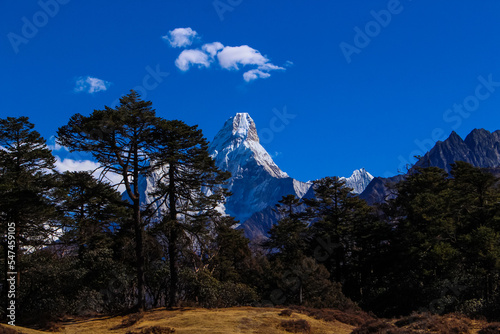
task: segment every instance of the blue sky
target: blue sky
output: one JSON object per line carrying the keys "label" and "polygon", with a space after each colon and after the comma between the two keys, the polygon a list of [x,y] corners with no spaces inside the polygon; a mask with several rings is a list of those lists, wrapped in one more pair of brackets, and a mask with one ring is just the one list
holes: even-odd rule
{"label": "blue sky", "polygon": [[[226,120],[237,112],[249,112],[262,134],[267,135],[264,145],[281,168],[291,176],[303,181],[332,175],[349,176],[353,170],[363,167],[376,176],[394,175],[415,154],[423,154],[435,140],[446,138],[453,129],[464,138],[473,128],[500,129],[500,3],[494,0],[474,1],[432,1],[428,0],[354,1],[347,0],[312,2],[293,0],[193,0],[103,1],[52,0],[30,1],[3,0],[0,5],[1,38],[0,71],[1,117],[27,115],[42,135],[48,139],[75,113],[88,114],[113,103],[132,88],[142,88],[146,99],[152,101],[158,115],[199,125],[210,141]],[[77,160],[86,158],[59,150],[56,155]],[[218,47],[211,56],[206,44]],[[290,115],[282,122],[277,115]]]}

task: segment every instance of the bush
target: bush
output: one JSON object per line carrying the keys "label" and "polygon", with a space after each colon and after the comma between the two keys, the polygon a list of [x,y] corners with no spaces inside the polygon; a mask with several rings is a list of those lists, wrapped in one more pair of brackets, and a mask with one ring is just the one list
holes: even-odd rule
{"label": "bush", "polygon": [[391,324],[379,319],[375,319],[364,323],[364,324],[357,328],[353,330],[351,334],[370,334],[374,333],[379,334],[377,333],[384,334],[404,334],[412,332],[402,329],[398,328]]}
{"label": "bush", "polygon": [[347,324],[355,326],[361,325],[370,320],[373,320],[373,317],[366,313],[362,311],[356,310],[347,310],[343,311],[334,309],[318,309],[310,308],[299,306],[291,306],[290,309],[294,310],[301,313],[308,315],[319,320],[323,320],[328,322],[332,322],[337,321]]}
{"label": "bush", "polygon": [[281,323],[281,327],[283,327],[286,331],[294,333],[311,333],[311,327],[309,323],[305,320],[301,319],[299,320],[283,320]]}
{"label": "bush", "polygon": [[286,309],[282,310],[279,314],[279,316],[283,316],[290,317],[292,314],[292,310],[288,309]]}
{"label": "bush", "polygon": [[144,314],[140,312],[136,313],[134,313],[129,315],[127,318],[123,319],[121,324],[111,328],[111,330],[115,330],[119,329],[126,328],[130,327],[134,325],[144,317]]}
{"label": "bush", "polygon": [[216,279],[206,270],[202,270],[197,273],[188,270],[182,272],[182,280],[184,284],[183,288],[186,292],[186,297],[188,301],[196,301],[199,306],[209,308],[238,306],[243,305],[248,305],[258,299],[256,292],[248,286],[241,283],[225,282],[221,282]]}
{"label": "bush", "polygon": [[487,325],[478,332],[478,334],[500,334],[500,323],[492,323]]}
{"label": "bush", "polygon": [[175,328],[156,326],[151,326],[153,327],[148,327],[136,332],[129,331],[125,334],[168,334],[175,333]]}
{"label": "bush", "polygon": [[442,333],[454,333],[456,334],[469,333],[471,324],[470,321],[462,316],[453,314],[445,316],[434,315],[427,313],[420,314],[414,313],[395,322],[395,325],[399,327],[408,326],[413,329],[432,331]]}

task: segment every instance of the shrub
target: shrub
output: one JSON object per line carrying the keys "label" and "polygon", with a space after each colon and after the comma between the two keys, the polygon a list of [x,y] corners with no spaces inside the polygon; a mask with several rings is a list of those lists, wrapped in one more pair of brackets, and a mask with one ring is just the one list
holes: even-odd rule
{"label": "shrub", "polygon": [[456,315],[450,315],[444,316],[434,315],[427,313],[420,314],[414,313],[395,322],[395,325],[399,327],[408,326],[413,329],[433,331],[441,333],[454,333],[456,334],[469,333],[471,324],[470,321],[462,316]]}
{"label": "shrub", "polygon": [[282,310],[279,314],[279,316],[285,316],[290,317],[292,314],[292,310],[288,309],[286,309]]}
{"label": "shrub", "polygon": [[398,327],[402,327],[410,325],[420,321],[422,321],[427,317],[423,314],[420,314],[414,313],[409,316],[405,317],[395,322],[395,325]]}
{"label": "shrub", "polygon": [[305,320],[301,319],[299,320],[283,320],[281,323],[281,327],[283,327],[286,331],[294,333],[311,333],[311,327],[309,323]]}
{"label": "shrub", "polygon": [[369,320],[373,320],[373,317],[366,313],[362,311],[352,309],[344,311],[333,309],[318,309],[308,308],[300,306],[291,306],[290,309],[294,310],[320,320],[331,322],[337,321],[354,326],[358,326],[363,324]]}
{"label": "shrub", "polygon": [[214,278],[207,270],[201,270],[195,273],[186,270],[180,273],[184,284],[183,289],[186,293],[187,302],[196,300],[199,306],[208,308],[223,307],[228,307],[244,305],[248,305],[258,299],[256,292],[248,286],[241,283],[225,282],[221,282]]}
{"label": "shrub", "polygon": [[478,332],[478,334],[500,334],[500,323],[491,323],[487,325]]}
{"label": "shrub", "polygon": [[136,313],[134,313],[129,315],[127,318],[123,319],[121,324],[111,328],[111,330],[115,330],[119,329],[126,328],[130,327],[134,325],[144,317],[144,314],[140,312]]}
{"label": "shrub", "polygon": [[153,327],[148,327],[136,332],[129,331],[125,334],[168,334],[175,333],[175,329],[174,328],[158,326],[151,326]]}
{"label": "shrub", "polygon": [[398,328],[391,324],[379,319],[375,319],[366,322],[359,327],[353,330],[351,334],[379,334],[377,333],[384,334],[407,334],[412,333],[407,330]]}

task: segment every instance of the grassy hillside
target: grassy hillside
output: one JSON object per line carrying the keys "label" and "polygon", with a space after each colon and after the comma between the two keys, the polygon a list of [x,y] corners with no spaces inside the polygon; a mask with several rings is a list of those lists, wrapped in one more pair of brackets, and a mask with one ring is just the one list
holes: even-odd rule
{"label": "grassy hillside", "polygon": [[[133,321],[134,316],[96,318],[85,320],[70,320],[60,324],[59,332],[71,334],[110,333],[138,333],[149,327],[157,326],[173,328],[176,334],[191,333],[223,334],[228,333],[259,333],[264,334],[289,333],[280,325],[282,321],[304,319],[310,324],[312,333],[329,333],[348,334],[353,330],[354,326],[338,322],[329,322],[318,320],[304,314],[294,313],[288,317],[278,315],[282,309],[265,308],[239,307],[226,309],[211,309],[189,308],[172,311],[168,311],[164,309],[156,309],[145,312],[143,317],[131,326],[122,327]],[[17,327],[20,332],[28,334],[45,333],[47,332]]]}
{"label": "grassy hillside", "polygon": [[[358,313],[350,314],[334,310],[319,310],[300,308],[292,309],[241,307],[218,309],[187,308],[171,311],[160,309],[151,310],[139,315],[135,314],[126,316],[108,317],[100,317],[88,319],[68,319],[52,326],[51,330],[42,331],[28,328],[4,326],[0,328],[0,334],[8,334],[21,333],[29,334],[54,332],[73,334],[102,333],[143,334],[174,334],[193,333],[199,334],[254,333],[264,334],[287,333],[340,334],[391,333],[395,334],[412,333],[484,333],[479,331],[489,325],[484,322],[471,320],[454,315],[448,316],[416,315],[396,320],[376,320],[365,314]],[[486,333],[500,333],[500,325],[494,325],[495,329]]]}

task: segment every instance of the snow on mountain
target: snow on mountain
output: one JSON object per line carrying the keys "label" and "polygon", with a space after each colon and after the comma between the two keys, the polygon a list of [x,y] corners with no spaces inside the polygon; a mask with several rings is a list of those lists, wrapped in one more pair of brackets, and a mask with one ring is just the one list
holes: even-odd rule
{"label": "snow on mountain", "polygon": [[257,165],[261,167],[271,176],[277,178],[288,178],[287,173],[282,172],[272,159],[265,149],[261,146],[254,121],[247,113],[239,113],[227,120],[223,127],[214,138],[210,145],[209,150],[217,165],[221,170],[230,171],[234,178],[241,178],[245,172],[242,167],[246,162],[253,159]]}
{"label": "snow on mountain", "polygon": [[209,146],[209,151],[217,166],[222,170],[232,172],[226,188],[233,193],[227,200],[225,207],[226,213],[243,222],[253,214],[277,203],[284,195],[293,194],[300,198],[306,194],[311,185],[291,178],[276,165],[271,157],[260,143],[255,124],[252,118],[246,113],[237,113],[236,115],[228,119]]}
{"label": "snow on mountain", "polygon": [[346,181],[346,186],[353,189],[353,193],[358,194],[362,193],[374,177],[363,168],[354,171],[351,176],[347,178],[343,177],[339,178]]}

